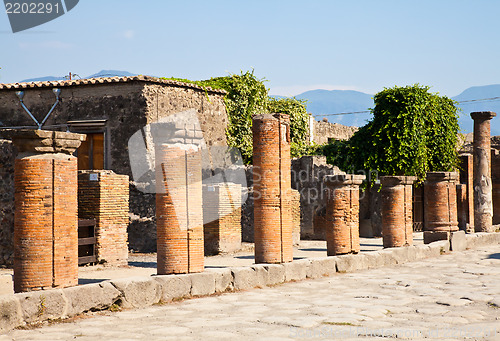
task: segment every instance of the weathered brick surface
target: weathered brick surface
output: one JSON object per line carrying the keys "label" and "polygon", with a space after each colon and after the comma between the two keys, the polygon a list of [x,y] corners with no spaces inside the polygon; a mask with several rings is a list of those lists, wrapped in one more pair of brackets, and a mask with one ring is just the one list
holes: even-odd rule
{"label": "weathered brick surface", "polygon": [[43,289],[53,287],[66,287],[78,284],[78,249],[77,226],[77,159],[71,154],[84,136],[76,134],[41,131],[16,131],[11,134],[20,153],[15,161],[15,208],[14,255],[14,291],[19,292]]}
{"label": "weathered brick surface", "polygon": [[157,185],[156,204],[157,226],[157,260],[158,274],[202,272],[204,268],[203,217],[202,204],[202,193],[201,154],[195,146],[162,144],[156,146],[156,181]]}
{"label": "weathered brick surface", "polygon": [[467,231],[468,221],[468,212],[467,184],[456,184],[457,204],[457,211],[458,223],[459,229],[463,231]]}
{"label": "weathered brick surface", "polygon": [[497,115],[493,112],[486,111],[484,112],[474,112],[470,114],[474,122],[473,160],[473,171],[474,175],[473,179],[474,197],[474,225],[476,232],[492,232],[492,219],[493,215],[492,198],[491,165],[491,147],[490,124],[490,120]]}
{"label": "weathered brick surface", "polygon": [[383,234],[383,246],[387,248],[413,245],[413,213],[412,215],[413,203],[412,186],[416,178],[409,176],[384,176],[380,178],[382,187],[381,192],[381,203]]}
{"label": "weathered brick surface", "polygon": [[[80,219],[96,219],[96,235],[97,239],[96,248],[97,260],[108,265],[127,265],[128,254],[127,235],[127,228],[129,220],[128,214],[129,210],[129,177],[126,175],[117,175],[113,171],[103,170],[97,170],[93,171],[78,171],[78,214]],[[97,180],[90,180],[91,174],[97,177]]]}
{"label": "weathered brick surface", "polygon": [[203,206],[204,228],[204,244],[205,254],[217,254],[223,252],[233,252],[241,249],[241,185],[232,183],[220,183],[222,184],[203,185]]}
{"label": "weathered brick surface", "polygon": [[49,159],[27,159],[15,161],[15,200],[16,204],[14,240],[14,292],[20,292],[51,287],[53,283],[53,254],[52,250],[53,244],[53,231],[52,227],[53,205],[52,198],[53,192],[52,188],[53,178],[53,160]]}
{"label": "weathered brick surface", "polygon": [[451,232],[458,231],[458,225],[457,202],[456,187],[459,177],[457,172],[429,172],[424,183],[424,231],[435,232]]}
{"label": "weathered brick surface", "polygon": [[359,186],[365,177],[360,175],[337,175],[335,176],[329,176],[325,177],[325,182],[328,187],[328,192],[326,212],[326,232],[327,252],[328,256],[351,253],[357,253],[360,251],[359,232]]}
{"label": "weathered brick surface", "polygon": [[255,263],[279,263],[292,261],[293,257],[292,218],[290,206],[291,202],[290,141],[290,128],[288,115],[274,114],[254,115],[253,122],[253,160],[254,166],[253,179],[255,239]]}
{"label": "weathered brick surface", "polygon": [[473,154],[461,154],[459,158],[460,160],[460,165],[459,169],[460,173],[460,184],[465,184],[467,189],[463,190],[462,188],[462,197],[465,193],[465,200],[463,210],[459,216],[462,216],[463,222],[459,221],[459,227],[461,230],[465,230],[469,232],[474,232],[474,204],[473,173]]}
{"label": "weathered brick surface", "polygon": [[493,191],[492,195],[493,205],[493,217],[492,221],[493,225],[500,224],[500,150],[496,149],[492,149],[491,154],[491,167],[492,185]]}

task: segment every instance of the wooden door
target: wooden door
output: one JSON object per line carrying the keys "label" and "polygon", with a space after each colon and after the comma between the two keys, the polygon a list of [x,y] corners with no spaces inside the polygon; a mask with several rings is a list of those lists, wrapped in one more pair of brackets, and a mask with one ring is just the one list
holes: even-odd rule
{"label": "wooden door", "polygon": [[87,137],[86,141],[82,142],[81,146],[77,149],[78,165],[78,170],[95,170],[104,169],[104,133],[87,133]]}

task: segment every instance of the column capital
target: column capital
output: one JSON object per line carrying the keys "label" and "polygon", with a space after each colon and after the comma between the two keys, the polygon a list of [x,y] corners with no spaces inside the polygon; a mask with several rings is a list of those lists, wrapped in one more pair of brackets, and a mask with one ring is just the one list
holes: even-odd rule
{"label": "column capital", "polygon": [[365,175],[342,174],[338,175],[328,175],[324,177],[324,181],[327,186],[330,187],[338,187],[350,185],[360,185],[366,179]]}
{"label": "column capital", "polygon": [[11,139],[20,153],[47,154],[61,153],[70,155],[74,153],[81,143],[86,140],[86,135],[67,132],[43,130],[23,129],[5,129],[0,131],[0,136]]}
{"label": "column capital", "polygon": [[475,120],[490,120],[495,117],[496,117],[497,114],[495,112],[489,111],[482,111],[480,112],[473,112],[470,114],[472,119]]}

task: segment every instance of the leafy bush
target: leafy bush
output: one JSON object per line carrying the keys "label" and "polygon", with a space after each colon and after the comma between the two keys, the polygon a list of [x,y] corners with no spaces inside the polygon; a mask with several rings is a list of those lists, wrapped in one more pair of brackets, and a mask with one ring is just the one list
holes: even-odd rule
{"label": "leafy bush", "polygon": [[168,78],[175,80],[196,84],[203,87],[226,90],[227,94],[224,99],[229,120],[226,135],[229,146],[238,148],[242,155],[245,163],[251,163],[253,150],[252,141],[252,116],[267,112],[272,113],[277,112],[291,115],[291,157],[298,157],[314,151],[314,147],[308,143],[308,121],[309,117],[306,111],[305,102],[294,98],[287,98],[279,99],[268,97],[268,91],[264,84],[265,79],[256,79],[253,70],[224,77],[211,78],[210,80],[198,81],[193,81],[177,78]]}
{"label": "leafy bush", "polygon": [[347,141],[339,141],[330,146],[323,147],[323,152],[327,157],[328,161],[335,164],[345,171],[372,170],[378,171],[380,175],[415,175],[423,182],[427,171],[453,171],[458,166],[457,141],[457,134],[459,130],[457,108],[454,101],[446,97],[429,92],[429,87],[417,85],[389,88],[377,93],[374,98],[375,106],[372,110],[373,117],[370,122],[358,131]]}

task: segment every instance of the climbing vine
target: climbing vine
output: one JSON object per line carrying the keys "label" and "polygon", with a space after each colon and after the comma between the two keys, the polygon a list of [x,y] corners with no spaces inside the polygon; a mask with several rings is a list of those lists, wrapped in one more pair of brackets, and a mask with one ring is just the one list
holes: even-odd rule
{"label": "climbing vine", "polygon": [[227,93],[224,99],[229,122],[226,131],[226,135],[229,146],[238,148],[245,163],[251,163],[253,150],[252,141],[252,116],[266,112],[271,113],[276,112],[289,114],[291,121],[291,156],[296,157],[309,153],[312,148],[308,141],[308,116],[304,101],[293,98],[273,98],[268,96],[268,89],[264,86],[265,79],[257,79],[253,70],[223,77],[219,77],[201,81],[193,81],[177,78],[168,78],[175,80],[196,84],[204,88],[224,89]]}
{"label": "climbing vine", "polygon": [[420,181],[424,181],[426,172],[431,171],[451,171],[457,168],[458,162],[457,146],[458,122],[458,110],[455,102],[444,96],[429,92],[429,87],[417,85],[410,86],[387,88],[375,95],[374,99],[375,107],[371,109],[373,116],[370,122],[358,131],[347,141],[338,141],[322,148],[329,162],[335,164],[345,171],[354,172],[360,170],[368,171],[375,170],[381,175],[413,175],[418,177]]}

